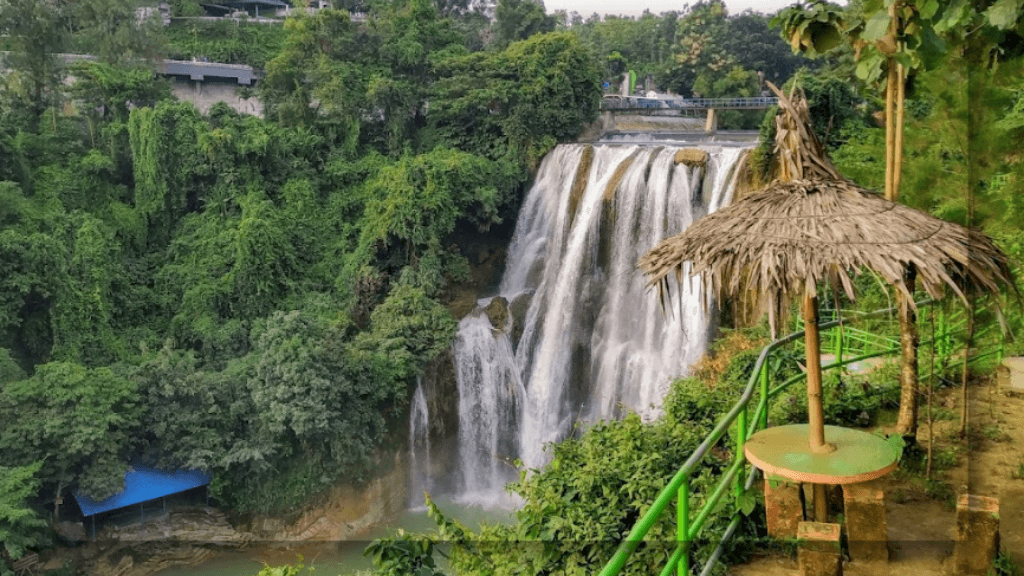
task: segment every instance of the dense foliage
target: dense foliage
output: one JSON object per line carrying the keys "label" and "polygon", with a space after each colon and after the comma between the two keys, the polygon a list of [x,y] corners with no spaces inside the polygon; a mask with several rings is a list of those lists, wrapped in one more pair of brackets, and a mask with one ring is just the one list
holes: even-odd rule
{"label": "dense foliage", "polygon": [[[730,334],[717,342],[712,353],[730,359],[716,369],[714,360],[700,367],[693,376],[675,381],[664,403],[664,416],[645,425],[635,413],[617,421],[599,423],[579,432],[575,437],[550,447],[552,461],[539,470],[522,470],[519,482],[508,487],[525,501],[513,524],[486,525],[475,532],[460,524],[428,500],[428,509],[438,525],[437,533],[378,540],[370,548],[379,575],[394,576],[406,573],[411,566],[431,565],[431,539],[453,544],[448,556],[452,572],[485,575],[520,574],[593,574],[600,570],[675,473],[740,396],[766,340],[760,328]],[[858,426],[869,425],[880,407],[894,408],[900,389],[888,369],[883,373],[828,378],[825,384],[824,405],[830,424]],[[698,539],[692,544],[693,558],[707,558],[738,506],[747,513],[725,559],[735,562],[766,546],[763,508],[757,508],[755,494],[744,494],[740,503],[731,495],[713,511]],[[676,521],[671,507],[655,525],[625,566],[623,574],[648,574],[661,571],[676,545]],[[690,509],[699,512],[717,486],[723,470],[732,462],[735,439],[731,431],[705,456],[691,484]],[[806,396],[799,382],[774,400],[769,419],[771,425],[806,421]],[[772,382],[780,383],[799,373],[801,358],[785,347],[774,354]]]}
{"label": "dense foliage", "polygon": [[724,3],[719,0],[702,0],[680,12],[669,12],[658,16],[648,13],[636,19],[609,16],[601,20],[595,15],[585,20],[575,12],[564,17],[564,24],[592,50],[604,67],[603,75],[611,90],[617,92],[624,72],[633,69],[639,77],[638,85],[648,77],[661,89],[686,96],[723,97],[756,96],[763,90],[765,79],[781,86],[799,67],[814,64],[807,59],[792,53],[787,45],[769,25],[769,17],[751,11],[730,15]]}
{"label": "dense foliage", "polygon": [[[557,141],[572,137],[597,114],[600,76],[575,35],[563,33],[508,39],[506,49],[473,57],[469,49],[480,44],[472,10],[452,5],[444,18],[435,4],[421,0],[373,4],[365,21],[353,22],[345,11],[298,12],[281,27],[171,27],[169,56],[203,56],[267,67],[261,90],[268,118],[241,115],[220,104],[206,115],[170,97],[168,85],[143,64],[104,53],[153,46],[129,34],[122,44],[96,45],[102,60],[74,65],[72,83],[57,52],[85,45],[132,2],[91,0],[74,13],[42,0],[25,0],[24,11],[0,10],[0,28],[12,31],[10,69],[0,85],[0,425],[0,530],[11,560],[39,541],[33,507],[77,487],[98,498],[119,491],[129,462],[200,468],[213,473],[213,495],[233,509],[267,511],[288,508],[337,481],[360,482],[376,471],[383,442],[394,434],[411,386],[426,364],[451,345],[457,324],[442,302],[468,273],[467,249],[452,240],[514,218],[531,165]],[[498,81],[507,98],[498,109],[477,109],[487,122],[451,128],[464,118],[440,102],[471,75]]]}
{"label": "dense foliage", "polygon": [[[627,18],[548,14],[534,1],[399,0],[334,2],[336,7],[367,13],[364,21],[341,9],[295,14],[283,26],[177,23],[164,32],[132,24],[135,3],[127,0],[8,0],[0,4],[7,70],[0,78],[0,458],[0,551],[7,562],[44,542],[40,505],[76,486],[99,498],[117,491],[131,461],[212,471],[214,496],[235,510],[281,510],[339,480],[357,482],[373,475],[416,375],[452,341],[456,322],[443,303],[468,274],[467,247],[454,241],[514,219],[530,171],[556,142],[574,137],[597,113],[602,81],[613,91],[629,69],[680,95],[735,96],[760,94],[767,80],[781,85],[802,65],[817,130],[826,140],[841,170],[862,184],[877,187],[883,170],[884,137],[871,116],[880,109],[874,87],[854,81],[854,46],[845,44],[815,63],[794,55],[759,13],[728,14],[720,0],[702,1],[677,13]],[[666,404],[666,419],[646,425],[635,416],[595,426],[551,450],[552,463],[513,485],[526,502],[515,524],[471,532],[437,514],[444,538],[454,542],[451,565],[467,573],[591,573],[605,562],[624,534],[745,383],[752,357],[745,353],[715,386],[695,377],[676,382]],[[1012,2],[999,0],[938,30],[953,47],[966,42],[975,52],[950,50],[915,77],[909,95],[905,202],[947,218],[981,225],[1018,258],[1024,257],[1020,193],[1024,167],[1014,146],[1024,137],[1024,91]],[[222,104],[206,114],[176,100],[146,61],[163,56],[243,62],[265,70],[258,88],[267,118],[240,115]],[[893,404],[893,389],[871,383],[829,381],[826,408],[831,421],[862,425],[875,409]],[[382,571],[437,573],[430,538],[384,542],[372,549]],[[668,517],[628,568],[637,574],[664,560],[674,527]],[[696,485],[695,507],[706,498],[711,476],[729,460],[728,441],[714,453]],[[802,418],[801,394],[776,405],[772,419]],[[69,70],[59,55],[70,50],[91,51],[101,58]],[[970,19],[992,23],[983,37],[957,36]],[[199,1],[173,0],[175,16],[199,16]],[[970,106],[988,111],[983,123],[966,125]],[[705,534],[720,530],[723,516],[714,515]],[[975,98],[956,88],[967,81]]]}

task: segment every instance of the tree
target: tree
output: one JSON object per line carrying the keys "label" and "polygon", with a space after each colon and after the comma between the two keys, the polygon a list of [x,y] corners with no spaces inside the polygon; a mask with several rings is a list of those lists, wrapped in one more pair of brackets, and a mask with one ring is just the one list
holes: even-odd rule
{"label": "tree", "polygon": [[494,159],[506,159],[517,164],[535,162],[557,141],[574,138],[584,125],[597,117],[600,100],[600,71],[590,53],[572,32],[558,32],[536,36],[513,44],[502,52],[482,53],[446,58],[437,63],[440,78],[435,82],[429,115],[431,124],[449,145]]}
{"label": "tree", "polygon": [[87,61],[76,63],[70,67],[75,80],[70,92],[81,102],[83,111],[88,114],[94,110],[100,109],[99,115],[109,115],[121,122],[127,122],[131,108],[156,106],[161,100],[171,99],[170,86],[167,81],[156,77],[152,70],[145,68],[133,68],[117,66],[101,62]]}
{"label": "tree", "polygon": [[99,58],[101,62],[115,65],[138,64],[140,60],[153,61],[163,56],[164,46],[162,35],[162,24],[157,16],[140,22],[135,11],[141,3],[137,0],[79,0],[72,4],[73,20],[80,45],[88,46],[89,53]]}
{"label": "tree", "polygon": [[22,557],[30,548],[46,543],[46,538],[43,529],[48,525],[25,503],[29,498],[33,497],[38,489],[39,482],[35,477],[43,462],[37,462],[23,467],[11,467],[0,465],[0,561],[4,558],[15,561]]}
{"label": "tree", "polygon": [[53,358],[95,366],[113,363],[123,354],[123,344],[115,337],[112,327],[113,312],[111,300],[111,287],[121,272],[121,261],[113,235],[99,220],[86,214],[70,219],[70,227],[74,229],[70,256],[64,276],[67,280],[58,285],[51,314],[54,341]]}
{"label": "tree", "polygon": [[189,103],[166,100],[158,103],[155,108],[138,108],[131,111],[128,128],[135,183],[134,203],[136,208],[149,222],[149,242],[155,246],[164,246],[170,240],[174,228],[186,213],[196,208],[199,183],[197,178],[204,166],[199,145],[199,139],[205,128],[199,112]]}
{"label": "tree", "polygon": [[766,16],[748,10],[740,14],[732,16],[727,20],[728,33],[722,39],[726,50],[735,56],[738,64],[746,70],[763,73],[763,80],[782,86],[800,68],[814,63],[799,54],[794,54],[789,47],[769,25],[770,19]]}
{"label": "tree", "polygon": [[[984,67],[990,63],[989,57],[1011,30],[1016,33],[1024,30],[1024,4],[1018,0],[982,0],[944,5],[938,0],[868,0],[861,5],[859,11],[842,14],[823,2],[815,2],[806,8],[798,6],[781,11],[775,20],[794,50],[814,54],[827,52],[840,44],[843,32],[849,34],[857,51],[857,75],[870,83],[885,75],[886,164],[885,197],[893,201],[898,201],[902,176],[904,105],[908,72],[932,68],[942,60],[952,45],[962,49],[970,67],[980,72],[969,75],[967,88],[969,101],[978,101],[984,89]],[[901,343],[903,360],[901,379],[903,386],[897,431],[909,438],[917,434],[917,335],[914,312],[907,300],[913,296],[898,295],[900,304]],[[985,112],[982,106],[971,106],[968,111],[967,134],[969,166],[968,211],[967,226],[973,225],[973,198],[978,194],[978,178],[969,172],[976,172],[981,133]],[[962,432],[966,430],[966,372],[965,368],[962,422]],[[911,265],[907,271],[907,285],[913,289],[914,270]],[[972,315],[969,319],[969,332],[974,332]]]}
{"label": "tree", "polygon": [[386,4],[386,8],[368,23],[376,50],[370,55],[372,62],[365,63],[370,72],[367,93],[371,108],[382,115],[383,145],[382,150],[395,157],[411,149],[410,144],[416,131],[426,125],[425,108],[430,85],[435,78],[432,62],[436,54],[451,51],[464,52],[461,39],[451,26],[451,21],[439,18],[436,7],[428,0],[402,0]]}
{"label": "tree", "polygon": [[287,35],[282,51],[266,64],[266,74],[259,87],[267,115],[287,125],[301,124],[310,125],[319,113],[342,123],[341,133],[345,136],[347,149],[354,150],[359,134],[359,114],[365,108],[367,75],[358,63],[366,52],[372,49],[366,36],[344,11],[325,9],[310,15],[300,11],[286,20],[284,26]]}
{"label": "tree", "polygon": [[76,485],[92,498],[103,499],[122,490],[127,463],[138,427],[140,414],[136,386],[133,382],[107,368],[90,369],[75,363],[52,362],[38,367],[31,378],[5,385],[0,391],[0,416],[6,424],[0,432],[0,449],[5,455],[5,463],[23,467],[42,460],[39,478],[58,500],[66,487]]}
{"label": "tree", "polygon": [[736,56],[726,50],[726,38],[729,33],[727,21],[728,12],[723,0],[699,1],[689,12],[679,19],[675,45],[673,46],[674,60],[660,81],[667,88],[684,95],[693,93],[693,86],[698,74],[703,72],[711,78],[706,84],[713,84],[719,77],[728,73],[737,62]]}
{"label": "tree", "polygon": [[62,79],[63,63],[59,56],[67,47],[71,37],[70,10],[67,3],[60,0],[5,0],[0,6],[0,30],[5,30],[12,43],[12,51],[4,57],[6,66],[27,75],[28,87],[26,96],[31,102],[37,114],[51,104],[57,96],[57,89]]}
{"label": "tree", "polygon": [[555,30],[555,20],[546,14],[543,2],[532,0],[498,0],[495,12],[494,28],[495,32],[494,45],[500,49],[505,48],[513,42],[529,38],[535,34],[549,32]]}

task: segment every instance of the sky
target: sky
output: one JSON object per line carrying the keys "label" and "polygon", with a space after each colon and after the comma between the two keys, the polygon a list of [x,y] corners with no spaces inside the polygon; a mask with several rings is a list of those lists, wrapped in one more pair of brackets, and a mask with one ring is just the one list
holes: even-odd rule
{"label": "sky", "polygon": [[[575,10],[585,18],[596,12],[602,15],[610,14],[617,15],[640,16],[646,8],[655,14],[674,10],[680,10],[686,4],[695,4],[697,0],[544,0],[544,4],[548,13],[563,9],[570,13]],[[730,14],[737,14],[748,9],[767,14],[772,13],[781,8],[794,4],[796,0],[724,0]],[[846,4],[844,0],[838,4]]]}

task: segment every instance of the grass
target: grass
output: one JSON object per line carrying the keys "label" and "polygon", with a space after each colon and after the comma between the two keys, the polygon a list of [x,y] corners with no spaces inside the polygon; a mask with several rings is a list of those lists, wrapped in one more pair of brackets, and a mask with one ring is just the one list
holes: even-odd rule
{"label": "grass", "polygon": [[1024,456],[1022,456],[1017,466],[1016,470],[1012,473],[1012,477],[1016,479],[1024,479]]}

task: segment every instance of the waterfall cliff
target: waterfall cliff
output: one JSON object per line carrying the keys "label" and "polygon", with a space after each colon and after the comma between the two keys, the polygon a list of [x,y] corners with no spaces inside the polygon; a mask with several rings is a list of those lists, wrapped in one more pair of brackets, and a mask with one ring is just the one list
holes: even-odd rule
{"label": "waterfall cliff", "polygon": [[635,266],[639,257],[663,239],[678,233],[699,217],[730,202],[732,171],[746,148],[702,144],[701,151],[671,146],[601,145],[559,145],[544,160],[520,211],[499,292],[510,313],[498,326],[480,308],[462,320],[454,352],[459,396],[459,420],[456,491],[467,501],[494,505],[504,492],[503,485],[516,477],[513,462],[519,460],[528,467],[539,467],[546,462],[545,445],[568,437],[576,423],[619,417],[629,409],[649,419],[658,416],[661,402],[673,378],[684,374],[706,347],[713,320],[701,305],[699,281],[687,281],[671,291],[664,311]]}

